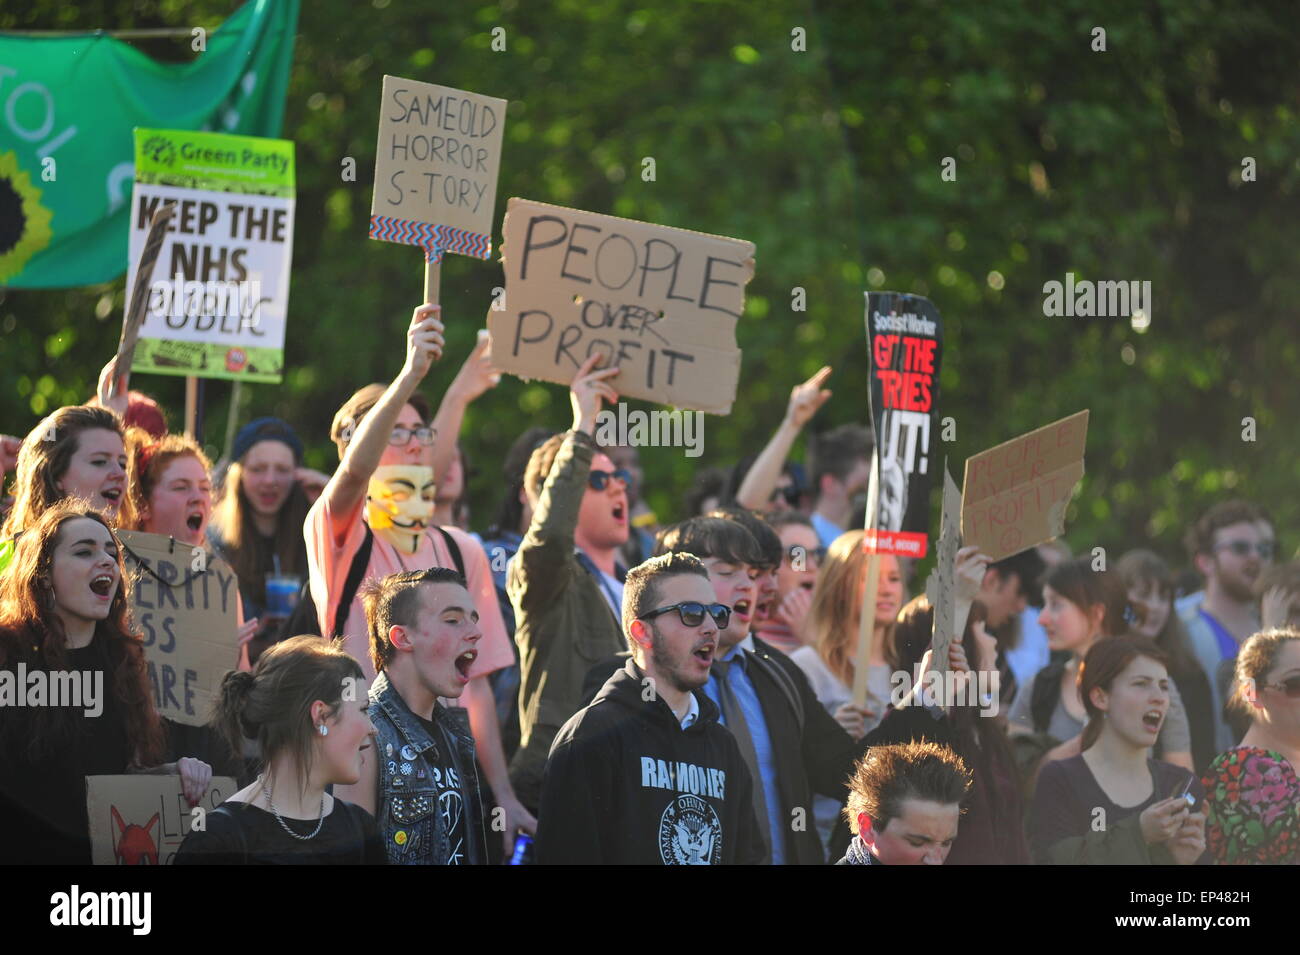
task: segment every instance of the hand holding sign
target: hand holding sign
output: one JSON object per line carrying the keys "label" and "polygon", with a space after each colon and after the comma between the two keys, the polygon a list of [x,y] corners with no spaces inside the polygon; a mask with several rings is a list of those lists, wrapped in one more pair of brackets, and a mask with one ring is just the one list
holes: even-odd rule
{"label": "hand holding sign", "polygon": [[403,375],[413,377],[416,383],[422,381],[434,361],[440,359],[445,343],[444,334],[444,326],[440,319],[441,306],[434,304],[426,304],[415,308],[407,334],[407,355]]}
{"label": "hand holding sign", "polygon": [[570,389],[570,395],[573,412],[574,430],[594,434],[596,419],[600,411],[602,399],[613,404],[618,402],[618,394],[607,380],[617,375],[621,369],[616,367],[594,370],[602,358],[598,354],[590,356],[579,369]]}

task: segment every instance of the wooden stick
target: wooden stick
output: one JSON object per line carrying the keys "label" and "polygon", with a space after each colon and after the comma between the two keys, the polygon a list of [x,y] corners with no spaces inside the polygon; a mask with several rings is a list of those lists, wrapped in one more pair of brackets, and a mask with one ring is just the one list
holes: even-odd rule
{"label": "wooden stick", "polygon": [[[859,634],[854,673],[853,700],[860,706],[866,706],[868,670],[874,634],[875,606],[879,581],[879,555],[873,542],[867,566],[864,596],[860,617]],[[864,547],[872,536],[877,520],[879,473],[878,449],[873,451],[864,525]]]}
{"label": "wooden stick", "polygon": [[185,409],[185,434],[197,443],[198,439],[196,433],[197,408],[198,390],[198,378],[194,376],[186,376]]}
{"label": "wooden stick", "polygon": [[439,298],[440,294],[440,280],[441,258],[436,261],[426,261],[424,284],[424,302],[430,304],[440,304]]}
{"label": "wooden stick", "polygon": [[223,452],[224,456],[229,457],[236,432],[236,427],[238,419],[238,410],[242,394],[242,384],[241,380],[235,380],[232,385]]}
{"label": "wooden stick", "polygon": [[161,246],[166,232],[166,226],[176,209],[174,201],[163,206],[154,212],[137,267],[133,289],[119,343],[112,393],[113,398],[119,396],[123,390],[122,386],[129,376],[140,328],[143,323],[149,303],[152,278]]}

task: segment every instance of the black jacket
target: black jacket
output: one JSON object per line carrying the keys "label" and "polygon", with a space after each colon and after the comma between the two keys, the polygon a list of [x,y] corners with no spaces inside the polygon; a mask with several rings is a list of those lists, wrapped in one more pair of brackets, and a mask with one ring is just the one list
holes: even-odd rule
{"label": "black jacket", "polygon": [[[784,818],[791,821],[786,834],[786,859],[789,864],[823,865],[827,860],[813,820],[812,796],[814,792],[842,801],[847,797],[846,783],[867,747],[866,741],[855,742],[818,701],[805,675],[785,654],[755,637],[754,664],[748,670],[764,713],[777,770],[777,786]],[[626,657],[622,655],[605,659],[588,673],[583,689],[590,687],[602,670],[607,676]]]}
{"label": "black jacket", "polygon": [[592,703],[569,719],[558,733],[551,748],[543,782],[536,843],[539,864],[758,864],[766,852],[753,807],[752,781],[734,737],[717,720],[718,710],[702,691],[696,691],[700,717],[685,730],[662,698],[643,699],[643,672],[631,661],[609,678]]}

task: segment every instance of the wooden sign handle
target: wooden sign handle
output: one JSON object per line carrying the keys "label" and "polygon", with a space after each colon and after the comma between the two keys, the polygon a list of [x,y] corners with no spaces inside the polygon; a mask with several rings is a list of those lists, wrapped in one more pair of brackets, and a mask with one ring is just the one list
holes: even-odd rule
{"label": "wooden sign handle", "polygon": [[434,258],[426,261],[424,280],[424,302],[428,304],[439,304],[440,286],[441,254],[436,254]]}
{"label": "wooden sign handle", "polygon": [[[866,706],[868,670],[874,634],[875,606],[879,581],[879,554],[873,545],[867,564],[866,578],[859,628],[859,636],[855,664],[852,694],[854,702],[861,706]],[[878,449],[873,451],[866,506],[864,547],[877,522],[879,477]]]}
{"label": "wooden sign handle", "polygon": [[177,207],[175,202],[164,204],[155,212],[150,225],[137,267],[134,286],[120,338],[112,391],[113,398],[119,396],[123,390],[121,386],[130,374],[136,344],[149,302],[152,277],[168,223]]}

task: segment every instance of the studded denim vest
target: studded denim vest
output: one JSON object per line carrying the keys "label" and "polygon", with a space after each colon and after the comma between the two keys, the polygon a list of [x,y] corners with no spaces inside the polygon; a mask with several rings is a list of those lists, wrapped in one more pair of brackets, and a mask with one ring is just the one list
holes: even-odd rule
{"label": "studded denim vest", "polygon": [[446,865],[451,850],[435,778],[438,762],[450,762],[460,779],[465,839],[463,864],[484,864],[486,860],[482,813],[474,754],[474,744],[465,709],[436,706],[432,717],[439,733],[431,737],[381,671],[372,684],[370,716],[376,730],[376,748],[379,760],[379,799],[377,820],[391,865]]}

